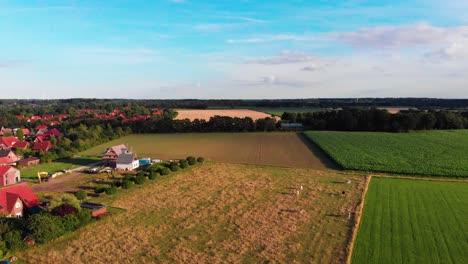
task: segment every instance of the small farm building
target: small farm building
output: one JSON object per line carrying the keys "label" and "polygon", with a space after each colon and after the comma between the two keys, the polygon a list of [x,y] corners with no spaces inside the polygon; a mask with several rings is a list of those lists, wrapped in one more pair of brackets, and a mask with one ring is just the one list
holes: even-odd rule
{"label": "small farm building", "polygon": [[18,166],[24,166],[24,167],[38,164],[40,163],[40,159],[37,157],[31,157],[29,158],[28,158],[20,160],[17,162]]}
{"label": "small farm building", "polygon": [[107,208],[105,205],[96,203],[88,202],[84,202],[80,204],[81,208],[82,208],[91,210],[91,214],[93,218],[95,218],[107,212]]}

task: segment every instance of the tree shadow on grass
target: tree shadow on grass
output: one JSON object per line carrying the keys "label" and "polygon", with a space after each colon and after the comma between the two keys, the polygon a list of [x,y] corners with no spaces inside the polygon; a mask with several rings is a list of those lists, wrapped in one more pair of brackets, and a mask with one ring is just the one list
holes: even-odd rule
{"label": "tree shadow on grass", "polygon": [[68,158],[56,160],[56,162],[59,162],[74,165],[80,166],[84,166],[95,163],[100,162],[100,160],[92,157],[79,157],[75,158]]}

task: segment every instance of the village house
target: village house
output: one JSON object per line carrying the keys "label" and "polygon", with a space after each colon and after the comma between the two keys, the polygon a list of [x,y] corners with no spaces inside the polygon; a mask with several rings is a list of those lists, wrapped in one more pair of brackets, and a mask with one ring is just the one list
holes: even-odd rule
{"label": "village house", "polygon": [[45,152],[49,151],[52,147],[52,143],[49,141],[41,141],[43,142],[38,142],[33,145],[32,150],[35,151],[41,151]]}
{"label": "village house", "polygon": [[3,136],[5,137],[0,137],[0,148],[12,148],[15,144],[16,143],[20,140],[13,136]]}
{"label": "village house", "polygon": [[9,166],[0,166],[0,186],[5,186],[13,184],[18,183],[21,181],[20,172],[19,170],[13,167]]}
{"label": "village house", "polygon": [[136,154],[132,153],[124,153],[120,155],[119,156],[116,162],[116,169],[121,170],[133,170],[139,167],[139,161],[137,158]]}
{"label": "village house", "polygon": [[10,185],[4,187],[0,187],[0,215],[5,215],[8,217],[21,217],[25,215],[26,210],[35,206],[38,206],[40,203],[37,197],[28,185],[24,182]]}
{"label": "village house", "polygon": [[105,153],[103,158],[103,162],[108,166],[115,166],[118,158],[121,154],[126,153],[130,153],[128,148],[126,145],[122,144],[123,145],[119,145],[108,148]]}
{"label": "village house", "polygon": [[30,158],[23,159],[18,161],[17,164],[19,166],[25,167],[38,164],[40,163],[40,158],[36,157],[28,157]]}
{"label": "village house", "polygon": [[19,159],[19,157],[10,149],[0,149],[0,166],[3,165],[16,165],[16,163]]}
{"label": "village house", "polygon": [[13,147],[13,149],[27,149],[30,145],[30,143],[26,141],[18,141]]}

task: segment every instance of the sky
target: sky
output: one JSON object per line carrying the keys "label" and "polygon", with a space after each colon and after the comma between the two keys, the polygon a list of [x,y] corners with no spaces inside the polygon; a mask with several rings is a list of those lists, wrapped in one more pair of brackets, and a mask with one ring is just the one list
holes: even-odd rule
{"label": "sky", "polygon": [[130,0],[126,1],[98,0],[0,0],[0,98],[39,99],[77,98],[187,99],[236,99],[406,97],[468,98],[468,0],[371,0],[303,0],[158,0],[150,1]]}

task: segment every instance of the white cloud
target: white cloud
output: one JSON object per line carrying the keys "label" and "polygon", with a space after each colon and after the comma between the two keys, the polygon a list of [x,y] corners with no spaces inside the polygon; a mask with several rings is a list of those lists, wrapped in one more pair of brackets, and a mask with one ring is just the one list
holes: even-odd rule
{"label": "white cloud", "polygon": [[359,48],[403,48],[430,45],[451,43],[455,41],[466,40],[468,39],[468,26],[450,27],[438,27],[425,23],[401,26],[381,26],[369,28],[364,28],[353,32],[337,33],[330,34],[338,40]]}
{"label": "white cloud", "polygon": [[277,64],[298,63],[305,62],[314,61],[318,60],[318,58],[307,54],[303,52],[293,51],[281,51],[277,56],[266,58],[255,59],[247,61],[248,63],[267,64]]}

